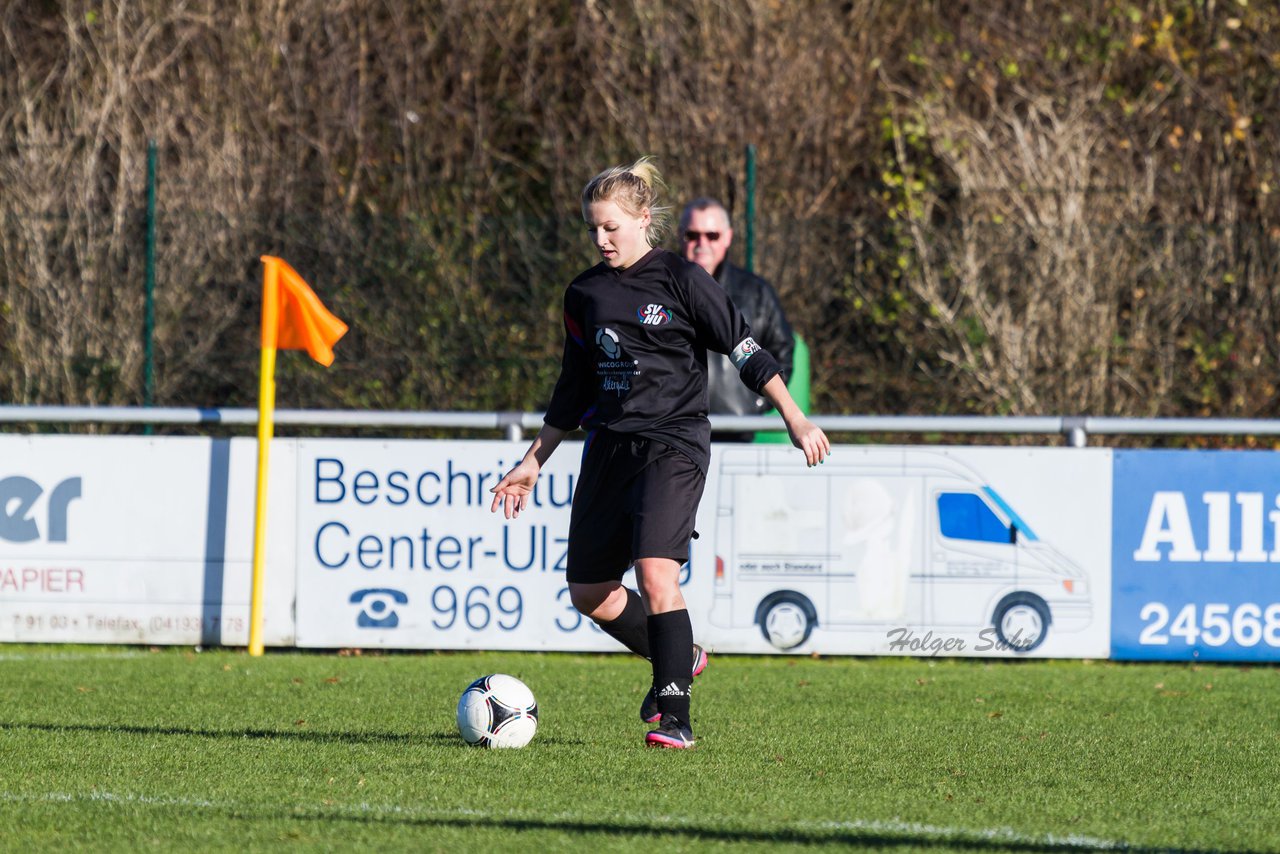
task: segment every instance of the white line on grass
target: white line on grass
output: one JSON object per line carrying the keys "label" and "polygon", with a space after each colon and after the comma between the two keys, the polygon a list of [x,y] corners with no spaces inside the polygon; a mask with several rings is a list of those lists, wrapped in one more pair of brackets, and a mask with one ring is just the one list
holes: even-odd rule
{"label": "white line on grass", "polygon": [[[897,820],[855,820],[844,821],[797,821],[778,827],[778,831],[831,833],[845,831],[867,832],[907,838],[949,842],[968,841],[998,842],[1019,845],[1061,847],[1075,850],[1122,851],[1131,848],[1130,843],[1075,834],[1028,834],[1009,828],[970,828],[942,826]],[[347,806],[324,804],[293,804],[293,810],[335,815],[339,817],[360,816],[393,817],[419,821],[460,820],[524,821],[552,826],[558,822],[596,824],[599,817],[562,812],[550,815],[465,809],[445,810],[422,810],[393,805],[360,803]],[[53,792],[28,794],[0,792],[0,803],[55,803],[78,802],[136,804],[164,807],[196,808],[225,811],[253,811],[262,809],[264,804],[162,797],[94,791],[86,793]],[[647,831],[676,830],[706,830],[705,825],[698,821],[664,816],[632,814],[610,816],[615,823],[643,828]],[[768,829],[752,832],[767,835]]]}
{"label": "white line on grass", "polygon": [[816,828],[839,830],[847,829],[910,835],[945,841],[969,840],[976,839],[1033,846],[1038,845],[1058,846],[1086,850],[1124,850],[1131,846],[1127,843],[1076,834],[1063,836],[1055,834],[1030,835],[1008,828],[992,828],[974,829],[943,827],[903,821],[855,820],[843,822],[827,822],[811,823]]}
{"label": "white line on grass", "polygon": [[156,654],[148,651],[134,651],[130,650],[112,651],[105,650],[89,652],[48,653],[0,653],[0,662],[14,661],[18,662],[37,661],[69,661],[140,658]]}
{"label": "white line on grass", "polygon": [[108,792],[93,791],[86,793],[63,793],[55,792],[29,795],[4,792],[0,794],[0,801],[12,803],[33,803],[48,802],[61,803],[84,802],[129,803],[147,805],[211,808],[215,809],[232,808],[232,804],[221,805],[208,800],[159,797],[136,795],[117,795]]}

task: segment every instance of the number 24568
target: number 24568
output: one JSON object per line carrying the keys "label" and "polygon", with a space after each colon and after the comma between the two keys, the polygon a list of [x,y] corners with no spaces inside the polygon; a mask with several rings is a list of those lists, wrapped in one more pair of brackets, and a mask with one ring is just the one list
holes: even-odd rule
{"label": "number 24568", "polygon": [[1202,643],[1213,648],[1232,642],[1243,647],[1253,647],[1261,642],[1273,647],[1280,647],[1280,603],[1261,605],[1254,603],[1244,603],[1234,606],[1223,603],[1188,603],[1173,614],[1164,602],[1148,602],[1141,609],[1140,618],[1145,624],[1138,641],[1144,645],[1167,645],[1180,640],[1187,645]]}

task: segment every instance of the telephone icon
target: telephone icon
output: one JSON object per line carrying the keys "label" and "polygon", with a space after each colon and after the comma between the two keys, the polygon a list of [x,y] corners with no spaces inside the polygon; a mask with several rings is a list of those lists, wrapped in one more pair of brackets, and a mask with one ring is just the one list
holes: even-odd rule
{"label": "telephone icon", "polygon": [[357,618],[357,626],[361,628],[394,628],[398,626],[399,618],[396,609],[396,605],[404,605],[408,603],[408,596],[401,591],[389,588],[368,588],[354,591],[349,598],[349,602],[360,606],[361,610]]}

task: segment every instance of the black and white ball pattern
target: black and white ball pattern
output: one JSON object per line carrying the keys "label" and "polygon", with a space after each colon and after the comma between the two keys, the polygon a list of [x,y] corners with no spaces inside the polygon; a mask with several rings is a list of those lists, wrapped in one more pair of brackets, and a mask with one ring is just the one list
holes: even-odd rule
{"label": "black and white ball pattern", "polygon": [[504,674],[491,674],[475,680],[462,694],[457,707],[457,723],[461,735],[468,744],[494,748],[519,748],[528,744],[536,733],[538,722],[538,707],[532,691],[520,679]]}

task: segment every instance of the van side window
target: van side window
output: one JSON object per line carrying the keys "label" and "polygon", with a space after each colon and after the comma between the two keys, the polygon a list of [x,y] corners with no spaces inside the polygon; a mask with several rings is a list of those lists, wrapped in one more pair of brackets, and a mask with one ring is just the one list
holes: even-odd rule
{"label": "van side window", "polygon": [[1012,543],[1011,531],[978,495],[971,493],[941,493],[937,500],[941,534],[948,538],[987,542]]}

